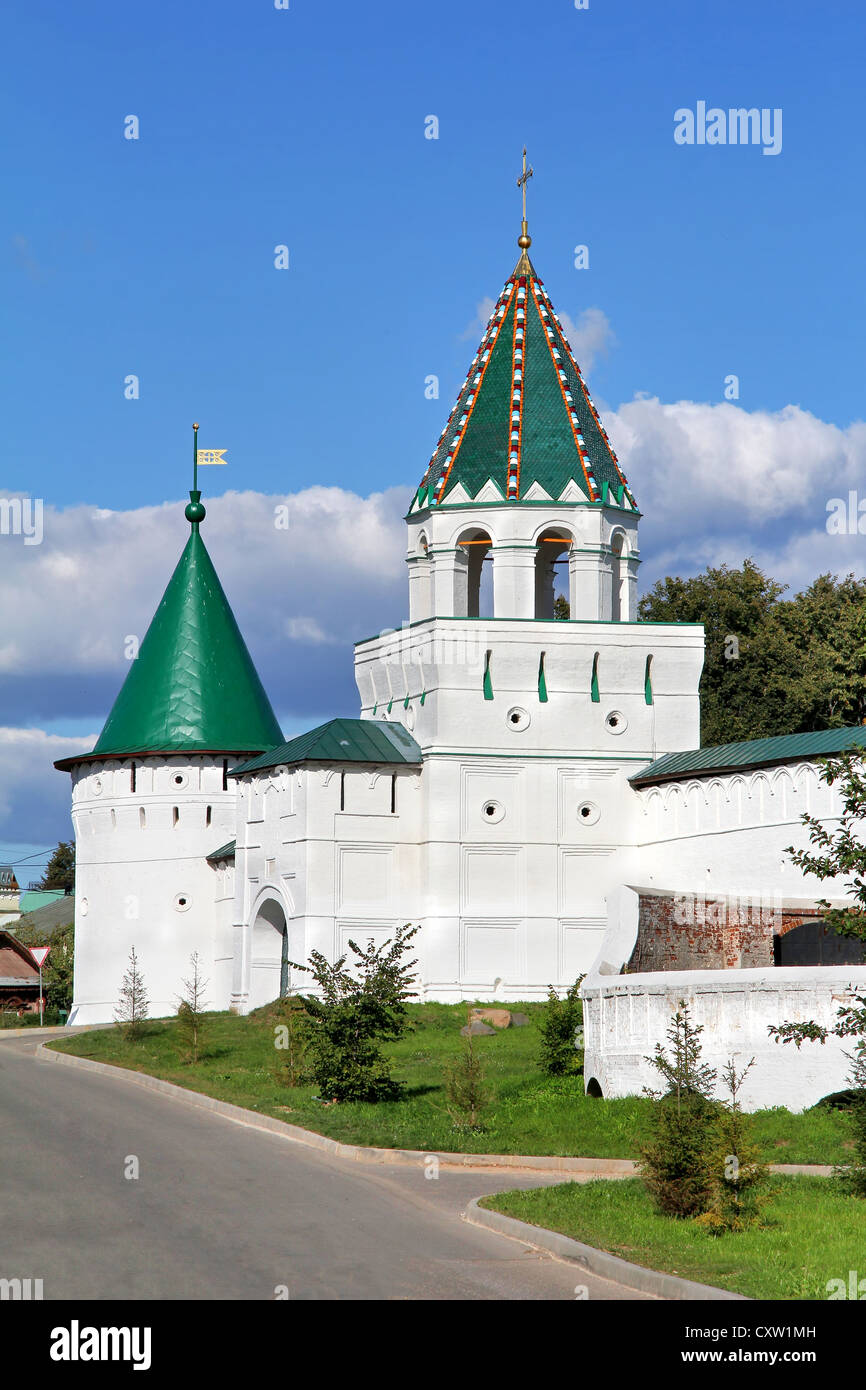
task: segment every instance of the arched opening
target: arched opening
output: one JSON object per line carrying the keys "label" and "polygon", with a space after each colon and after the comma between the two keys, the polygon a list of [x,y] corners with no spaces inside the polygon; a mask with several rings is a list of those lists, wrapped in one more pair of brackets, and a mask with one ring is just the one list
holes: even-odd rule
{"label": "arched opening", "polygon": [[621,621],[625,616],[625,605],[623,601],[623,590],[626,568],[624,561],[625,553],[625,537],[623,531],[616,531],[611,538],[611,621]]}
{"label": "arched opening", "polygon": [[586,1086],[586,1092],[587,1096],[595,1098],[603,1098],[603,1094],[602,1089],[598,1081],[595,1077],[590,1077]]}
{"label": "arched opening", "polygon": [[472,528],[459,537],[456,548],[454,616],[483,617],[492,617],[493,605],[492,555],[490,555],[491,539],[488,533],[478,528]]}
{"label": "arched opening", "polygon": [[546,530],[537,543],[535,562],[535,617],[545,619],[570,618],[569,589],[569,568],[568,555],[573,539],[556,526]]}
{"label": "arched opening", "polygon": [[250,960],[250,1008],[256,1008],[288,993],[290,985],[288,946],[288,928],[285,913],[280,903],[270,898],[264,900],[259,907],[252,925]]}

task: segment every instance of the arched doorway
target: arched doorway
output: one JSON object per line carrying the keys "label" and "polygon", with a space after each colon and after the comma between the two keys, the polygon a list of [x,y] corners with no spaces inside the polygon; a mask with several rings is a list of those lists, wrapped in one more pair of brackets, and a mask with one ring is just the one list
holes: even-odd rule
{"label": "arched doorway", "polygon": [[276,899],[266,898],[258,907],[251,929],[249,1007],[254,1009],[288,993],[290,985],[290,973],[288,947],[288,926],[284,909]]}
{"label": "arched doorway", "polygon": [[538,539],[535,560],[535,617],[542,619],[570,616],[569,571],[568,557],[573,539],[557,527],[547,527]]}

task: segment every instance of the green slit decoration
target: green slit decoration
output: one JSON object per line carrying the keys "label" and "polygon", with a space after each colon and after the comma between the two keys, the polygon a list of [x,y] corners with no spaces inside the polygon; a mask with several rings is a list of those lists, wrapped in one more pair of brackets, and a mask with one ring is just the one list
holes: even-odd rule
{"label": "green slit decoration", "polygon": [[594,704],[600,702],[600,695],[598,677],[598,664],[599,654],[595,653],[593,660],[591,683],[591,699]]}
{"label": "green slit decoration", "polygon": [[492,652],[488,651],[486,655],[483,682],[483,695],[485,700],[493,700],[494,696],[490,667]]}
{"label": "green slit decoration", "polygon": [[420,699],[420,705],[423,706],[425,702],[426,698],[426,690],[421,693]]}
{"label": "green slit decoration", "polygon": [[545,653],[543,651],[540,656],[538,674],[538,697],[540,702],[544,703],[548,702],[548,696],[544,666]]}
{"label": "green slit decoration", "polygon": [[647,705],[653,705],[653,694],[651,672],[652,660],[652,656],[648,656],[646,660],[645,677],[645,701]]}
{"label": "green slit decoration", "polygon": [[372,712],[374,716],[376,715],[378,707],[378,702],[376,702],[373,707],[373,711]]}
{"label": "green slit decoration", "polygon": [[387,708],[387,712],[389,715],[392,711],[393,702],[393,698],[389,700]]}
{"label": "green slit decoration", "polygon": [[410,697],[408,693],[405,698],[403,704],[404,709],[409,709],[409,703]]}

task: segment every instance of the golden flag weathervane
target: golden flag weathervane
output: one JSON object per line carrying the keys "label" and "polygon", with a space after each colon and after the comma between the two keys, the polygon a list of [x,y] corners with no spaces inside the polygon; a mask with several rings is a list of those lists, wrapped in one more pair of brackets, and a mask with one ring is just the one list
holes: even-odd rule
{"label": "golden flag weathervane", "polygon": [[193,487],[197,490],[197,466],[216,465],[227,465],[227,460],[225,459],[226,449],[201,449],[197,448],[198,423],[193,423],[194,437],[194,460]]}

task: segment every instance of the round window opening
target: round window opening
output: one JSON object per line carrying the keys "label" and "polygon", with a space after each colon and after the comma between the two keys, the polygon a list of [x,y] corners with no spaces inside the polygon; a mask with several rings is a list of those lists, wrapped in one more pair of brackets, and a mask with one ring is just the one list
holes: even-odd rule
{"label": "round window opening", "polygon": [[598,821],[600,814],[599,808],[593,802],[584,802],[578,808],[578,819],[582,825],[593,825]]}
{"label": "round window opening", "polygon": [[191,904],[191,899],[188,893],[180,893],[175,897],[174,904],[176,910],[182,912],[188,910]]}
{"label": "round window opening", "polygon": [[87,916],[89,909],[89,903],[87,897],[80,899],[79,909],[81,916]]}
{"label": "round window opening", "polygon": [[530,725],[530,716],[527,710],[521,707],[512,707],[507,713],[506,718],[506,722],[511,731],[518,732],[522,731]]}
{"label": "round window opening", "polygon": [[623,713],[615,709],[606,715],[605,724],[608,731],[612,734],[618,735],[624,732],[627,727],[627,720]]}
{"label": "round window opening", "polygon": [[185,774],[179,772],[172,775],[172,783],[174,787],[181,788],[185,787],[187,782],[187,778]]}
{"label": "round window opening", "polygon": [[495,824],[499,822],[504,818],[505,812],[504,807],[497,800],[487,800],[482,807],[482,819],[489,824]]}

